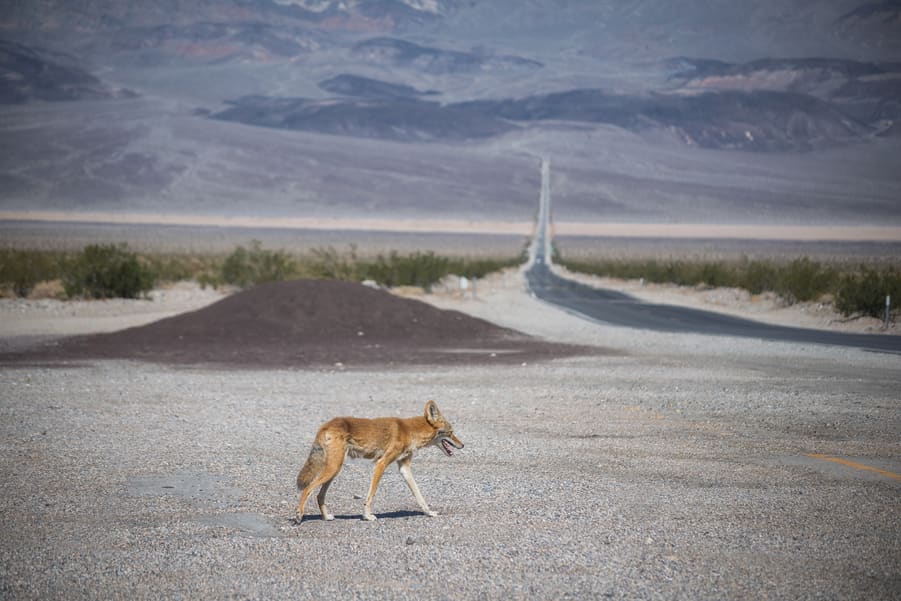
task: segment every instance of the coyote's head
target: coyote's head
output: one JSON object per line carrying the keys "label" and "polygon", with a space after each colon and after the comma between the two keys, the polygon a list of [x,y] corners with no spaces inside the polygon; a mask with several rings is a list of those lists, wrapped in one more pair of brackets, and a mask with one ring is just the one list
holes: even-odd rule
{"label": "coyote's head", "polygon": [[424,412],[426,421],[437,430],[431,443],[439,447],[449,456],[453,456],[453,448],[462,449],[465,445],[453,434],[453,428],[449,421],[443,416],[434,401],[432,399],[426,403]]}

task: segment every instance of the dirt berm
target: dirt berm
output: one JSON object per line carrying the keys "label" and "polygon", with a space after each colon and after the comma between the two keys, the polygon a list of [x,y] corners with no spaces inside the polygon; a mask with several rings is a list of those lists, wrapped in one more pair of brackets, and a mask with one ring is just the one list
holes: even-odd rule
{"label": "dirt berm", "polygon": [[110,333],[64,338],[16,355],[7,355],[5,361],[73,361],[104,358],[133,359],[172,364],[213,364],[248,367],[279,367],[381,365],[414,363],[427,364],[489,362],[506,363],[539,360],[585,353],[597,353],[597,349],[548,342],[451,310],[441,310],[419,301],[397,297],[385,291],[350,282],[323,280],[295,280],[261,285],[223,299],[207,307],[141,326]]}

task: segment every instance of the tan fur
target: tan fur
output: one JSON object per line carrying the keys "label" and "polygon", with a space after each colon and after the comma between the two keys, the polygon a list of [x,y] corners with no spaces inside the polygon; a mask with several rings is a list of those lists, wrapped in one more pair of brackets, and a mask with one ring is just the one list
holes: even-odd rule
{"label": "tan fur", "polygon": [[413,451],[431,445],[439,446],[448,455],[452,454],[451,447],[463,448],[463,443],[454,435],[452,426],[443,416],[434,401],[427,401],[422,417],[398,418],[387,417],[372,419],[349,417],[338,417],[327,422],[320,427],[307,460],[297,477],[298,488],[302,490],[295,518],[298,523],[302,520],[307,499],[314,489],[321,487],[317,496],[318,505],[324,520],[334,519],[325,506],[325,496],[329,486],[342,468],[345,457],[373,459],[375,463],[372,479],[364,507],[363,518],[369,520],[376,519],[371,510],[373,498],[384,471],[389,464],[396,461],[401,473],[424,513],[430,516],[437,516],[436,512],[431,511],[422,496],[410,470],[410,463]]}

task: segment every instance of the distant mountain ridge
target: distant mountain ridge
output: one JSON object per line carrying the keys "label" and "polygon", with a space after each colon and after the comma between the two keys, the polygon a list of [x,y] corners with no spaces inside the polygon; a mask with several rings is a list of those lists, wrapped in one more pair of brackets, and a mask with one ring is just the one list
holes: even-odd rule
{"label": "distant mountain ridge", "polygon": [[233,107],[212,115],[217,119],[267,127],[308,131],[355,137],[407,141],[464,141],[500,135],[514,129],[514,125],[483,111],[474,111],[463,108],[410,98],[373,98],[357,100],[341,99],[322,101],[303,98],[278,98],[251,96],[232,101]]}
{"label": "distant mountain ridge", "polygon": [[[232,106],[213,115],[217,119],[275,128],[303,130],[345,136],[406,141],[460,141],[489,138],[543,122],[562,121],[613,125],[636,133],[663,130],[684,143],[707,148],[764,151],[802,151],[854,142],[875,135],[896,135],[900,128],[895,124],[901,117],[901,62],[871,63],[841,59],[762,59],[741,64],[709,59],[676,58],[666,61],[674,85],[658,91],[636,94],[613,93],[595,87],[509,98],[440,103],[440,90],[422,91],[411,85],[344,73],[319,81],[318,87],[335,98],[286,97],[252,94],[227,101]],[[0,45],[0,103],[101,99],[127,96],[130,92],[117,90],[77,66],[58,64],[24,45],[3,41]],[[499,68],[533,71],[544,68],[543,64],[514,56],[438,49],[391,38],[371,38],[355,44],[348,51],[361,59],[440,76],[468,74]],[[196,24],[190,28],[196,38],[220,39],[224,34],[253,45],[270,39],[271,27],[235,28],[212,24]],[[269,51],[290,54],[301,51],[299,45],[269,45]],[[166,40],[183,28],[155,29],[155,40]]]}
{"label": "distant mountain ridge", "polygon": [[288,98],[246,97],[233,101],[234,107],[216,114],[214,118],[270,127],[354,136],[409,141],[439,140],[460,141],[496,136],[532,124],[557,121],[610,124],[637,133],[655,130],[669,131],[685,144],[707,148],[764,151],[804,150],[856,141],[872,132],[871,128],[848,117],[823,100],[796,93],[768,91],[745,92],[730,90],[687,95],[673,94],[621,95],[593,89],[584,89],[512,100],[463,102],[443,105],[410,97],[361,100],[332,99],[327,101]]}
{"label": "distant mountain ridge", "polygon": [[236,23],[205,22],[201,21],[183,25],[166,24],[149,27],[127,28],[114,32],[100,45],[113,53],[146,53],[152,50],[163,52],[173,56],[205,62],[216,62],[224,60],[243,60],[260,61],[274,58],[291,59],[302,57],[320,46],[314,36],[304,35],[285,27],[258,22]]}
{"label": "distant mountain ridge", "polygon": [[394,99],[408,99],[439,94],[435,91],[420,91],[411,86],[395,83],[386,82],[375,79],[349,74],[341,74],[318,83],[319,87],[325,91],[335,94],[367,98]]}
{"label": "distant mountain ridge", "polygon": [[472,52],[466,52],[427,47],[399,39],[382,37],[371,39],[355,44],[350,53],[364,61],[417,69],[429,73],[451,73],[498,69],[502,70],[517,69],[522,70],[539,69],[544,65],[537,61],[516,56],[487,54]]}
{"label": "distant mountain ridge", "polygon": [[[322,89],[332,93],[369,99],[365,102],[336,98],[325,101],[247,97],[233,102],[235,107],[214,116],[256,125],[406,141],[479,139],[544,122],[562,121],[609,124],[637,133],[664,130],[685,144],[705,148],[762,151],[805,151],[860,141],[875,135],[895,135],[899,130],[894,124],[901,116],[901,63],[868,63],[837,59],[763,59],[742,64],[706,59],[677,58],[666,61],[676,85],[658,92],[639,94],[614,93],[599,89],[575,89],[514,99],[483,100],[447,103],[423,100],[416,88],[343,74],[319,84]],[[386,43],[381,38],[375,46],[389,48],[387,60],[403,63],[414,62],[420,55],[420,46]]]}
{"label": "distant mountain ridge", "polygon": [[[662,0],[603,0],[563,3],[546,0],[179,0],[146,0],[138,3],[121,0],[43,0],[39,2],[7,3],[0,19],[0,37],[36,36],[76,45],[83,40],[122,31],[163,27],[188,28],[197,23],[230,24],[254,23],[306,32],[345,32],[408,38],[411,33],[446,39],[469,39],[473,34],[485,43],[505,48],[577,48],[579,53],[600,57],[611,50],[628,54],[642,54],[644,59],[678,55],[689,55],[733,59],[740,49],[745,60],[768,55],[797,56],[829,55],[862,60],[889,60],[901,50],[901,6],[897,1],[825,0],[794,10],[780,0],[764,0],[752,3],[716,3],[705,0],[689,0],[676,4]],[[843,45],[841,52],[826,52],[826,47]],[[711,40],[721,47],[710,47]]]}
{"label": "distant mountain ridge", "polygon": [[894,121],[901,119],[901,62],[875,63],[823,58],[800,59],[763,59],[742,64],[732,64],[718,61],[682,59],[670,62],[679,70],[673,77],[680,82],[684,91],[763,91],[786,92],[808,95],[830,103],[850,117],[869,124],[876,129],[890,128]]}
{"label": "distant mountain ridge", "polygon": [[35,101],[55,102],[64,101],[107,99],[117,97],[127,97],[134,94],[126,90],[114,90],[89,72],[76,65],[73,57],[63,56],[56,53],[42,52],[14,42],[0,40],[0,104],[20,104]]}
{"label": "distant mountain ridge", "polygon": [[425,214],[531,217],[537,156],[554,157],[556,196],[580,218],[663,220],[782,219],[866,222],[898,221],[901,188],[896,157],[901,137],[901,2],[874,0],[825,0],[800,3],[637,0],[306,0],[39,0],[4,3],[0,26],[0,131],[11,150],[0,160],[0,204],[18,209],[75,208],[213,212],[251,210],[271,214],[354,215],[363,210],[415,218]]}

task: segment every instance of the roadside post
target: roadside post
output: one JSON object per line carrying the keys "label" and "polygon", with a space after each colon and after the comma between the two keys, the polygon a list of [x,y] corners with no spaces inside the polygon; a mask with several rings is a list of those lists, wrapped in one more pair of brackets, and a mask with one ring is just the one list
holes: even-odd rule
{"label": "roadside post", "polygon": [[885,311],[884,320],[884,324],[883,329],[888,330],[890,323],[890,305],[891,299],[890,295],[886,295]]}

